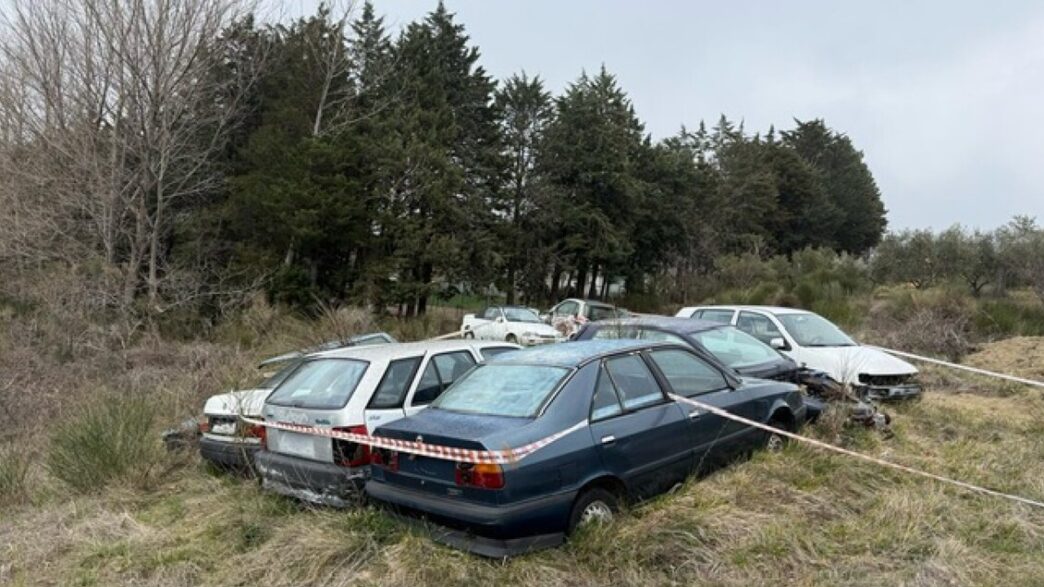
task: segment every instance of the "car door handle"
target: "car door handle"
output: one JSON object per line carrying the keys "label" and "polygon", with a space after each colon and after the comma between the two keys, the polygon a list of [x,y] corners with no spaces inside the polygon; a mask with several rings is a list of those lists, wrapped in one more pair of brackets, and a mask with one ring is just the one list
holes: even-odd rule
{"label": "car door handle", "polygon": [[601,443],[604,445],[609,445],[615,443],[615,436],[611,435],[606,435],[601,438]]}
{"label": "car door handle", "polygon": [[688,417],[690,420],[694,420],[698,418],[702,415],[702,411],[694,410],[688,413]]}

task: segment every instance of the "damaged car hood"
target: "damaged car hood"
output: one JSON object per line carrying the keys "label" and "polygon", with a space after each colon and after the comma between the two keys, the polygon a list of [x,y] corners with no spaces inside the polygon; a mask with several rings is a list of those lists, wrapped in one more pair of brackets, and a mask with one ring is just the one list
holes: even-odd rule
{"label": "damaged car hood", "polygon": [[204,408],[204,413],[208,415],[238,415],[252,417],[258,417],[262,414],[262,410],[265,400],[273,389],[254,389],[248,390],[235,391],[210,397],[206,402]]}
{"label": "damaged car hood", "polygon": [[804,347],[797,353],[790,354],[797,362],[811,369],[823,371],[839,382],[849,383],[858,382],[859,374],[878,375],[912,375],[918,373],[917,368],[905,361],[878,350],[862,346],[851,346],[847,347]]}

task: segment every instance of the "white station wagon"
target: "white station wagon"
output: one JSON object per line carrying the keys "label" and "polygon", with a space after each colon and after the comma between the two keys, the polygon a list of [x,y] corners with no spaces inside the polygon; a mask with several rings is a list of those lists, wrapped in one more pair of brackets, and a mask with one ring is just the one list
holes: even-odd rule
{"label": "white station wagon", "polygon": [[801,366],[825,373],[838,382],[848,384],[864,398],[874,400],[902,399],[921,395],[921,387],[916,382],[917,368],[905,361],[876,349],[861,346],[830,321],[814,313],[801,309],[766,306],[700,306],[682,308],[676,316],[730,324],[770,345],[791,358]]}
{"label": "white station wagon", "polygon": [[[497,354],[521,348],[504,342],[466,341],[453,340],[420,342],[340,349],[310,355],[267,397],[262,411],[265,421],[297,424],[368,434],[377,427],[424,409],[450,385],[475,365]],[[369,451],[368,446],[320,436],[268,428],[264,448],[255,455],[255,465],[265,489],[313,503],[341,507],[351,504],[368,471]]]}

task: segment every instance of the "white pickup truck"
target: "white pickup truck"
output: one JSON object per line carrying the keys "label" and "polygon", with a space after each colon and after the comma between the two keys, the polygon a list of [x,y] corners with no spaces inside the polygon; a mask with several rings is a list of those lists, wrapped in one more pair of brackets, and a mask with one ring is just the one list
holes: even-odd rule
{"label": "white pickup truck", "polygon": [[538,314],[530,308],[518,306],[501,306],[497,305],[488,307],[476,314],[466,314],[463,318],[461,330],[463,338],[474,338],[482,340],[500,340],[525,346],[553,343],[562,341],[566,338],[553,327],[542,322]]}

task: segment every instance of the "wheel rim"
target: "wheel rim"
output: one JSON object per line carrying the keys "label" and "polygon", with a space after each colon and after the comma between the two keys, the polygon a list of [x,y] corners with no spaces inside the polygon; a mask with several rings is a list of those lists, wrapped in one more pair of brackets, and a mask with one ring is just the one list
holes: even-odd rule
{"label": "wheel rim", "polygon": [[783,437],[774,433],[769,436],[766,447],[768,451],[773,452],[778,452],[783,449],[784,443]]}
{"label": "wheel rim", "polygon": [[606,523],[611,521],[613,517],[612,509],[604,501],[596,500],[587,505],[582,512],[579,524],[581,526],[593,523]]}

